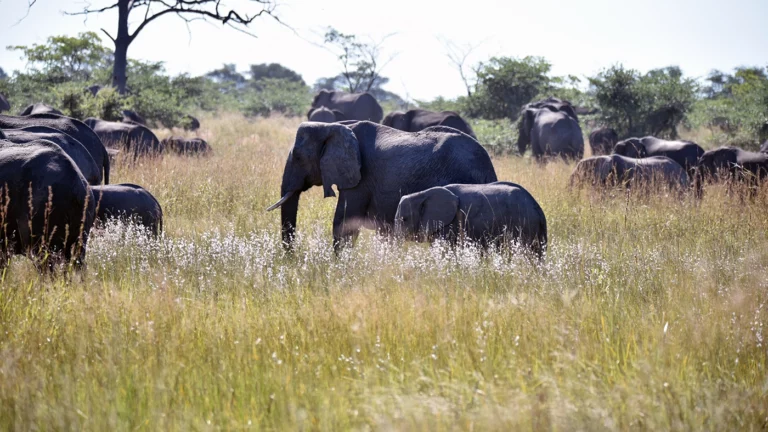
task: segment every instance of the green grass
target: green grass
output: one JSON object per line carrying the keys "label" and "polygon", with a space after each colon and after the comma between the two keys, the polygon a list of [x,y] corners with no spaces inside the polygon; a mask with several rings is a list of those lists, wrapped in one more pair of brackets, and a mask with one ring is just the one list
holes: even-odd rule
{"label": "green grass", "polygon": [[540,167],[527,158],[503,157],[493,159],[500,179],[521,183],[536,197],[547,215],[551,244],[544,265],[519,258],[381,239],[368,232],[338,259],[331,252],[330,228],[335,199],[323,199],[319,187],[301,198],[298,247],[295,257],[285,256],[279,244],[279,212],[263,212],[278,197],[280,174],[299,119],[248,120],[235,116],[204,118],[201,134],[215,149],[209,159],[174,157],[116,168],[115,181],[141,183],[159,199],[165,210],[166,238],[153,242],[132,229],[111,225],[92,236],[85,273],[56,279],[38,275],[26,258],[15,259],[0,283],[0,430],[228,430],[233,429],[580,430],[763,430],[768,427],[768,334],[768,194],[764,189],[754,200],[730,196],[724,187],[710,187],[702,201],[674,196],[603,195],[566,188],[572,166],[559,162]]}

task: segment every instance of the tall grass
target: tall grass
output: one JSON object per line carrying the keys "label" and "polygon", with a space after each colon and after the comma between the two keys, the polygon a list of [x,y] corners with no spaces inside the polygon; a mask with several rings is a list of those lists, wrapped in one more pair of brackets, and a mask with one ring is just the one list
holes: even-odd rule
{"label": "tall grass", "polygon": [[324,199],[318,187],[301,197],[297,253],[286,257],[279,243],[279,214],[263,212],[278,196],[282,168],[299,120],[281,118],[249,122],[235,115],[203,119],[201,134],[215,149],[212,158],[171,157],[116,167],[115,181],[141,184],[159,198],[165,213],[165,237],[153,241],[135,228],[109,224],[91,235],[85,272],[57,280],[37,273],[24,258],[14,260],[0,283],[0,428],[6,430],[55,429],[95,430],[342,429],[607,430],[644,429],[764,430],[768,425],[768,349],[764,327],[768,319],[768,197],[765,190],[753,198],[730,196],[726,188],[710,187],[700,202],[688,197],[603,194],[567,189],[571,166],[561,162],[540,166],[527,159],[504,157],[493,159],[500,179],[521,183],[536,197],[547,215],[551,247],[544,264],[498,254],[382,239],[368,232],[338,259],[331,251],[331,222],[335,199]]}

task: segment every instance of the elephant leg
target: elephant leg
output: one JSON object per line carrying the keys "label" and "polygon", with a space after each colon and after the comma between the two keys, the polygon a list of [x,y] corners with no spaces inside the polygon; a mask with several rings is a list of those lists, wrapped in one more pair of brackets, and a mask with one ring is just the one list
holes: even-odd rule
{"label": "elephant leg", "polygon": [[367,200],[357,199],[357,197],[346,196],[345,192],[340,192],[333,222],[333,244],[335,252],[339,253],[344,246],[353,244],[359,234],[360,229],[366,224],[366,211],[368,204]]}

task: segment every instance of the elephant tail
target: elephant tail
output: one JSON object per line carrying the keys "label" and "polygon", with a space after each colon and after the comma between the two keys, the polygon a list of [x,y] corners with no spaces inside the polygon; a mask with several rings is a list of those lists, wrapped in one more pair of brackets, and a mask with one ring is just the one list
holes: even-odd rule
{"label": "elephant tail", "polygon": [[539,207],[538,209],[540,213],[541,217],[537,233],[536,242],[534,246],[534,251],[538,256],[541,260],[547,252],[548,242],[548,236],[546,219],[542,209]]}

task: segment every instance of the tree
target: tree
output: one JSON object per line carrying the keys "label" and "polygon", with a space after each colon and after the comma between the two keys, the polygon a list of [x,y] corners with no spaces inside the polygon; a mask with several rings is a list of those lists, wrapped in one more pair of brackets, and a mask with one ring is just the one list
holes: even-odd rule
{"label": "tree", "polygon": [[644,75],[635,70],[625,69],[621,64],[602,71],[596,76],[589,79],[592,93],[601,109],[602,121],[615,129],[622,137],[649,135],[672,138],[678,138],[677,126],[687,119],[687,115],[696,100],[697,85],[693,79],[683,77],[682,71],[677,67],[670,67],[651,70]]}
{"label": "tree", "polygon": [[445,39],[439,39],[445,48],[447,57],[453,66],[456,68],[465,87],[468,97],[472,97],[472,88],[473,84],[470,82],[473,78],[476,79],[477,71],[472,69],[467,66],[468,59],[472,54],[475,49],[482,45],[482,42],[474,45],[472,44],[459,45],[451,40]]}
{"label": "tree", "polygon": [[250,79],[254,82],[264,79],[280,79],[298,83],[302,85],[306,85],[301,75],[294,71],[277,63],[272,63],[270,64],[259,64],[250,66]]}
{"label": "tree", "polygon": [[3,80],[8,78],[8,76],[6,72],[4,71],[2,67],[0,67],[0,80]]}
{"label": "tree", "polygon": [[220,84],[227,83],[231,83],[236,86],[240,86],[246,82],[246,78],[241,73],[237,72],[235,64],[224,64],[222,68],[211,71],[206,74],[205,77],[210,79],[215,82]]}
{"label": "tree", "polygon": [[329,28],[325,35],[324,43],[334,48],[328,47],[337,57],[343,67],[340,75],[343,79],[345,90],[352,93],[369,91],[380,83],[382,78],[381,71],[392,59],[392,57],[385,61],[381,59],[383,43],[390,35],[383,38],[378,42],[362,42],[357,36],[344,34],[333,28]]}
{"label": "tree", "polygon": [[108,48],[103,46],[98,35],[93,32],[84,32],[75,37],[67,36],[55,36],[49,37],[46,44],[34,44],[30,46],[8,46],[9,50],[21,51],[27,60],[29,72],[45,77],[46,82],[53,84],[75,81],[90,82],[95,72],[108,68],[112,57],[112,51]]}
{"label": "tree", "polygon": [[474,94],[469,99],[469,109],[471,115],[490,119],[497,119],[506,118],[514,121],[518,116],[522,107],[533,100],[536,96],[549,93],[554,87],[552,80],[548,75],[552,66],[543,58],[528,56],[522,59],[503,57],[493,57],[487,63],[482,63],[476,68],[477,80]]}
{"label": "tree", "polygon": [[[174,14],[188,23],[193,20],[217,21],[225,25],[247,34],[251,34],[246,29],[254,20],[265,14],[277,19],[274,14],[275,6],[274,0],[250,0],[251,3],[258,4],[260,8],[257,13],[247,14],[241,11],[230,10],[226,13],[222,9],[221,0],[109,0],[108,5],[100,7],[92,6],[89,2],[80,12],[68,12],[69,15],[86,15],[102,13],[108,11],[117,10],[118,16],[117,31],[114,36],[105,30],[101,29],[113,42],[115,47],[112,74],[112,83],[122,95],[126,92],[128,59],[127,53],[130,45],[147,25],[161,17],[167,15]],[[129,29],[131,18],[137,21],[132,33]]]}

